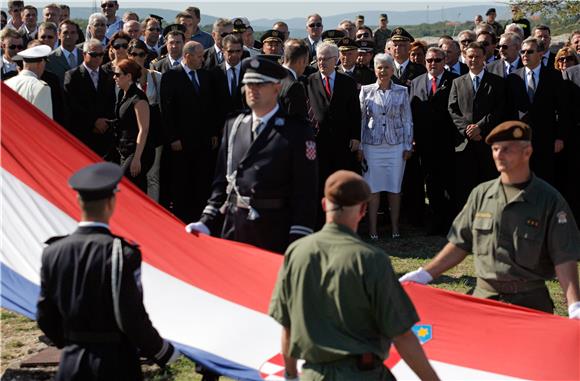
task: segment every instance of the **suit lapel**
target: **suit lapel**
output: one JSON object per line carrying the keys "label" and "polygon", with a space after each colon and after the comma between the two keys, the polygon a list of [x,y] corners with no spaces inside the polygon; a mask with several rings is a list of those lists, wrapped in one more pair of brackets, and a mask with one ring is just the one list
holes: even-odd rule
{"label": "suit lapel", "polygon": [[[95,93],[97,92],[97,88],[96,90],[92,80],[89,73],[84,66],[81,65],[79,68],[80,74],[83,78],[86,84],[87,88],[89,88]],[[101,76],[99,74],[99,81],[100,83],[100,78]]]}
{"label": "suit lapel", "polygon": [[471,105],[468,107],[472,108],[473,102],[475,98],[475,94],[473,89],[473,85],[470,74],[467,74],[462,77],[463,88],[464,86],[463,92],[462,97],[465,97],[465,101],[467,105]]}

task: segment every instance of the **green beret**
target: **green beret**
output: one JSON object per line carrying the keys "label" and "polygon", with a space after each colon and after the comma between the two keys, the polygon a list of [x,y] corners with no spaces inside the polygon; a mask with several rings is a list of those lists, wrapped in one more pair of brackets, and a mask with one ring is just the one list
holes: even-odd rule
{"label": "green beret", "polygon": [[527,124],[520,121],[507,121],[500,124],[491,131],[486,138],[485,142],[490,145],[496,142],[503,141],[530,141],[532,132],[531,133],[531,128]]}

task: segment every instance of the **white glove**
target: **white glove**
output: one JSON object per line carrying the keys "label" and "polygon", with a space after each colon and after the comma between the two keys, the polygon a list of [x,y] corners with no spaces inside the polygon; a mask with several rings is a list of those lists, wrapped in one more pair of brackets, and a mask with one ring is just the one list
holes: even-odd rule
{"label": "white glove", "polygon": [[167,362],[166,365],[169,365],[175,362],[182,354],[176,347],[174,347],[174,351],[172,355]]}
{"label": "white glove", "polygon": [[401,277],[399,279],[400,282],[403,282],[408,281],[417,283],[422,284],[426,284],[432,281],[433,279],[430,273],[422,268],[421,266],[420,268],[414,271],[405,274]]}
{"label": "white glove", "polygon": [[575,319],[580,320],[580,301],[578,301],[568,306],[568,310],[569,318],[571,319]]}
{"label": "white glove", "polygon": [[191,223],[185,226],[185,228],[186,232],[191,234],[192,233],[197,232],[203,234],[210,235],[210,232],[207,226],[202,222],[198,221],[198,222]]}

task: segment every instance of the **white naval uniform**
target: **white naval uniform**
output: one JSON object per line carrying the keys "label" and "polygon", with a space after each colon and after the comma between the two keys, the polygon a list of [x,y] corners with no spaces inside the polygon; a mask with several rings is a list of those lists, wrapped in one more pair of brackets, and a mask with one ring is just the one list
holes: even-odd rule
{"label": "white naval uniform", "polygon": [[52,119],[53,118],[51,92],[50,88],[47,83],[39,79],[32,71],[26,70],[22,70],[19,74],[5,81],[6,86],[7,85],[35,106],[45,114]]}

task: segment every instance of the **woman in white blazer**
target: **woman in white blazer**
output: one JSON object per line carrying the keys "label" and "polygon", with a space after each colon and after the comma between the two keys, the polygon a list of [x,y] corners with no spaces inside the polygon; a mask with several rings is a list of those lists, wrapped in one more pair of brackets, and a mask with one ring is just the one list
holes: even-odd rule
{"label": "woman in white blazer", "polygon": [[388,192],[389,209],[392,227],[392,238],[399,238],[399,219],[401,199],[401,187],[405,166],[405,160],[411,157],[413,133],[412,117],[408,92],[406,87],[395,84],[391,79],[394,73],[394,62],[391,56],[384,54],[377,54],[374,59],[374,64],[377,83],[361,87],[360,100],[362,117],[361,126],[361,149],[367,164],[364,177],[371,189],[372,194],[369,204],[369,231],[371,240],[377,240],[377,215],[380,199],[380,192]]}

